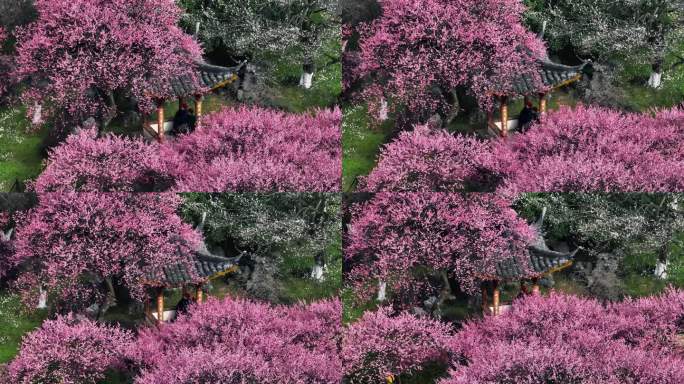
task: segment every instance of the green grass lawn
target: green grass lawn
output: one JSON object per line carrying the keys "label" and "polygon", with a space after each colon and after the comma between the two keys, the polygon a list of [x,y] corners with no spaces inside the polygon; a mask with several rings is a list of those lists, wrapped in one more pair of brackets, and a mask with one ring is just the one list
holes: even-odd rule
{"label": "green grass lawn", "polygon": [[40,326],[46,315],[45,310],[37,310],[35,313],[27,314],[23,312],[18,296],[8,294],[5,292],[0,291],[0,364],[9,362],[17,353],[23,335]]}
{"label": "green grass lawn", "polygon": [[8,192],[16,180],[23,181],[33,179],[41,172],[43,159],[41,153],[43,141],[47,134],[46,129],[35,132],[27,132],[29,124],[24,108],[0,109],[0,192]]}
{"label": "green grass lawn", "polygon": [[342,127],[343,163],[343,191],[350,192],[355,188],[354,183],[357,176],[367,175],[376,164],[381,145],[387,142],[392,132],[392,124],[389,122],[378,127],[371,128],[369,124],[366,107],[357,105],[345,109]]}

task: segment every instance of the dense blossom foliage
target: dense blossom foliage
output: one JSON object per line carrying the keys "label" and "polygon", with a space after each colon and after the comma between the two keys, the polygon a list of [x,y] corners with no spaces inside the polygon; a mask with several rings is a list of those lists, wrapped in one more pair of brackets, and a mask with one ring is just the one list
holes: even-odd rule
{"label": "dense blossom foliage", "polygon": [[154,191],[174,190],[180,192],[247,191],[259,192],[280,191],[332,192],[339,190],[341,174],[341,113],[339,109],[319,111],[316,115],[291,114],[255,107],[243,107],[236,109],[230,109],[204,116],[202,124],[195,132],[168,141],[161,145],[147,143],[141,138],[125,138],[109,134],[98,138],[94,129],[83,129],[51,152],[46,170],[38,178],[34,186],[37,191]]}
{"label": "dense blossom foliage", "polygon": [[345,375],[349,383],[384,384],[388,376],[411,375],[429,363],[439,363],[447,365],[450,357],[448,346],[452,336],[450,326],[444,323],[426,318],[418,318],[405,312],[396,316],[390,316],[389,310],[381,309],[374,312],[366,312],[362,318],[345,329],[342,347],[342,358]]}
{"label": "dense blossom foliage", "polygon": [[550,297],[531,296],[519,301],[505,314],[466,324],[453,340],[453,351],[458,357],[450,378],[440,381],[445,384],[506,382],[525,383],[553,382],[572,383],[608,383],[623,384],[637,382],[660,383],[676,383],[684,381],[684,362],[680,353],[679,336],[684,308],[684,292],[671,290],[662,296],[614,305],[604,308],[598,301],[551,293]]}
{"label": "dense blossom foliage", "polygon": [[123,365],[125,354],[134,337],[128,332],[118,328],[102,325],[87,319],[69,315],[45,321],[40,328],[24,337],[19,354],[9,366],[9,374],[12,383],[21,384],[44,383],[91,384],[100,383],[109,369],[117,369]]}
{"label": "dense blossom foliage", "polygon": [[684,190],[684,148],[681,143],[684,135],[684,111],[677,108],[649,114],[623,113],[603,108],[579,106],[573,109],[565,108],[550,113],[525,133],[499,139],[490,144],[458,136],[452,137],[446,131],[436,132],[419,129],[404,134],[383,148],[378,165],[367,178],[361,188],[370,191],[414,191],[486,190],[497,188],[499,192],[510,194],[529,192],[577,191],[596,192],[671,192]]}
{"label": "dense blossom foliage", "polygon": [[330,192],[339,190],[341,174],[341,113],[339,109],[318,111],[315,115],[303,114],[292,114],[261,108],[240,107],[235,109],[227,109],[204,117],[201,126],[194,132],[162,145],[161,155],[176,180],[176,191],[200,191],[207,192],[230,191],[287,191]]}
{"label": "dense blossom foliage", "polygon": [[178,196],[169,194],[82,193],[48,193],[39,195],[39,204],[22,219],[17,230],[14,264],[21,264],[24,272],[17,283],[30,307],[35,304],[37,291],[41,286],[73,307],[88,306],[101,297],[105,279],[126,286],[134,298],[141,300],[145,297],[143,280],[160,272],[162,266],[188,262],[190,251],[198,246],[199,236],[190,226],[182,222],[176,211],[181,201]]}
{"label": "dense blossom foliage", "polygon": [[515,192],[572,191],[653,192],[670,192],[684,190],[684,148],[681,143],[684,132],[684,110],[678,109],[662,111],[652,116],[648,114],[626,114],[602,108],[581,106],[574,109],[563,108],[546,116],[542,124],[536,125],[525,134],[515,135],[506,140],[502,139],[494,150],[494,156],[498,161],[492,165],[506,177],[503,189]]}
{"label": "dense blossom foliage", "polygon": [[22,95],[29,106],[37,103],[55,108],[62,108],[77,121],[83,121],[87,116],[105,117],[115,113],[114,94],[132,96],[136,99],[141,110],[148,111],[153,107],[150,91],[159,87],[159,97],[171,93],[166,85],[169,79],[185,74],[192,75],[193,62],[201,57],[201,50],[195,41],[176,26],[180,16],[180,10],[173,1],[163,0],[35,0],[35,6],[39,15],[37,20],[27,26],[17,28],[17,67],[16,74],[19,80],[31,81],[34,85]]}
{"label": "dense blossom foliage", "polygon": [[241,299],[226,298],[222,300],[211,299],[206,303],[193,307],[188,315],[182,316],[175,322],[158,329],[142,330],[138,340],[128,355],[143,370],[136,383],[157,384],[185,384],[201,382],[219,382],[229,384],[256,383],[264,384],[287,383],[333,384],[340,382],[342,369],[338,349],[341,338],[341,303],[337,300],[323,301],[307,305],[277,306],[252,302]]}
{"label": "dense blossom foliage", "polygon": [[142,140],[110,135],[97,138],[97,129],[91,128],[82,130],[76,134],[69,136],[65,142],[50,153],[48,165],[36,181],[34,187],[39,192],[72,191],[94,192],[127,191],[147,191],[168,188],[172,180],[165,166],[160,159],[158,145],[146,143]]}
{"label": "dense blossom foliage", "polygon": [[467,87],[485,109],[492,108],[491,94],[514,94],[514,80],[523,75],[541,88],[541,82],[538,74],[536,60],[545,54],[543,43],[524,28],[521,22],[524,7],[519,0],[381,0],[382,14],[377,20],[360,24],[357,28],[359,35],[359,67],[347,68],[359,77],[372,79],[372,85],[367,90],[367,96],[374,98],[381,94],[394,97],[416,112],[432,111],[445,106],[444,93],[459,87]]}
{"label": "dense blossom foliage", "polygon": [[367,177],[361,180],[361,189],[368,191],[413,191],[428,192],[432,191],[453,192],[469,190],[486,184],[487,171],[485,167],[491,156],[491,150],[486,143],[474,138],[459,135],[455,136],[442,129],[432,129],[427,126],[417,126],[412,132],[403,132],[392,142],[384,147],[378,160],[378,164]]}
{"label": "dense blossom foliage", "polygon": [[370,201],[351,208],[355,211],[348,231],[348,241],[345,254],[351,269],[349,279],[356,284],[360,292],[367,291],[368,284],[379,280],[385,282],[389,290],[399,297],[430,292],[430,279],[417,271],[425,268],[444,273],[456,280],[462,289],[469,292],[475,292],[481,277],[494,275],[497,263],[505,259],[515,258],[524,270],[529,264],[527,247],[533,236],[532,228],[511,209],[508,201],[491,194],[473,194],[467,195],[444,193],[378,193]]}

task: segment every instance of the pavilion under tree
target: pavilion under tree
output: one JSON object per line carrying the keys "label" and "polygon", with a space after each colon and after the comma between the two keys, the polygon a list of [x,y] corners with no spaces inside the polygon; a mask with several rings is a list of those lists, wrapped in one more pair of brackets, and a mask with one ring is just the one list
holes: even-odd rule
{"label": "pavilion under tree", "polygon": [[[500,287],[502,282],[519,281],[522,294],[540,294],[539,280],[569,267],[573,264],[576,254],[580,248],[575,249],[574,251],[562,252],[551,250],[547,245],[543,236],[542,227],[546,209],[544,209],[539,219],[532,225],[537,233],[534,243],[528,246],[529,268],[522,267],[516,258],[510,258],[497,263],[494,275],[486,275],[480,276],[481,284],[482,306],[483,313],[490,313],[498,316],[501,312]],[[526,282],[531,282],[533,288],[529,292],[526,286]],[[490,293],[492,298],[491,305],[489,301]]]}
{"label": "pavilion under tree", "polygon": [[[234,257],[226,257],[212,253],[203,239],[198,249],[193,252],[192,259],[189,263],[179,263],[165,266],[159,270],[148,273],[147,278],[143,283],[151,293],[150,297],[156,297],[154,313],[148,299],[145,303],[145,316],[150,322],[162,323],[170,316],[175,315],[175,311],[164,311],[164,294],[167,289],[181,288],[184,293],[193,290],[196,303],[202,303],[204,296],[204,286],[213,280],[239,271],[239,264],[244,254]],[[203,212],[201,222],[195,229],[203,234],[207,213]]]}
{"label": "pavilion under tree", "polygon": [[246,62],[242,62],[236,66],[226,67],[212,65],[204,62],[196,63],[195,71],[193,75],[186,75],[175,78],[166,84],[151,87],[147,92],[154,97],[157,107],[157,120],[156,124],[150,124],[146,118],[143,122],[144,133],[153,138],[159,141],[163,141],[166,129],[170,127],[170,123],[165,121],[164,110],[164,104],[168,101],[169,96],[162,97],[158,95],[165,94],[164,90],[171,89],[172,97],[179,99],[179,106],[186,98],[194,100],[197,123],[199,124],[202,113],[202,102],[205,95],[228,86],[239,80],[243,71],[246,67]]}
{"label": "pavilion under tree", "polygon": [[[527,75],[520,75],[514,82],[513,92],[517,95],[523,95],[525,104],[532,98],[538,99],[538,109],[540,114],[546,113],[547,109],[547,98],[549,93],[567,86],[580,80],[586,72],[590,64],[589,62],[585,62],[579,65],[571,66],[561,64],[554,62],[547,56],[537,59],[538,70],[540,79],[545,90],[541,91]],[[509,119],[508,103],[513,97],[508,94],[495,94],[494,96],[499,103],[500,121],[495,123],[492,111],[489,111],[487,115],[487,126],[489,131],[493,134],[506,137],[508,132],[512,128]]]}
{"label": "pavilion under tree", "polygon": [[156,297],[154,313],[148,300],[145,304],[145,314],[147,319],[157,322],[162,322],[167,319],[164,308],[164,294],[167,289],[181,288],[183,292],[194,291],[195,302],[202,303],[204,296],[204,286],[212,280],[238,271],[240,257],[229,258],[198,252],[194,256],[194,260],[187,264],[178,264],[165,266],[155,274],[149,274],[144,283]]}

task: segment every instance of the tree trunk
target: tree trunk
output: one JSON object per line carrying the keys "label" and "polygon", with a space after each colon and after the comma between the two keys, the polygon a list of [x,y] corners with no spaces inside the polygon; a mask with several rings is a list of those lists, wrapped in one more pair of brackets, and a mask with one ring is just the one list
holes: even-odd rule
{"label": "tree trunk", "polygon": [[311,272],[311,278],[319,282],[324,280],[324,273],[326,264],[325,261],[325,255],[322,253],[320,253],[315,256],[315,264]]}
{"label": "tree trunk", "polygon": [[42,286],[40,287],[39,288],[39,299],[38,303],[36,307],[38,309],[43,309],[47,308],[47,291],[44,290]]}
{"label": "tree trunk", "polygon": [[312,86],[313,77],[315,69],[313,62],[309,60],[306,60],[303,66],[303,71],[300,77],[299,85],[305,89],[310,89]]}
{"label": "tree trunk", "polygon": [[656,265],[654,274],[657,278],[662,279],[667,279],[668,255],[668,246],[664,244],[660,249],[658,253],[658,260],[656,261]]}
{"label": "tree trunk", "polygon": [[377,297],[377,301],[382,302],[386,300],[386,282],[381,281],[379,284]]}
{"label": "tree trunk", "polygon": [[657,58],[652,65],[652,71],[649,78],[648,82],[648,86],[652,88],[657,89],[661,87],[662,77],[662,58]]}

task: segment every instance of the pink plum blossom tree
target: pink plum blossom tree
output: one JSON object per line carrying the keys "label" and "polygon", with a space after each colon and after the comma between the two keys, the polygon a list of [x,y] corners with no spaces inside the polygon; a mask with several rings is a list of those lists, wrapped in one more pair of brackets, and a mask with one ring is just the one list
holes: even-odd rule
{"label": "pink plum blossom tree", "polygon": [[431,131],[421,128],[405,133],[382,149],[377,166],[361,184],[361,189],[368,191],[472,191],[496,189],[500,193],[512,195],[527,192],[673,192],[684,190],[684,148],[681,143],[684,136],[684,110],[677,108],[644,114],[624,113],[598,107],[579,106],[573,109],[565,108],[550,113],[524,133],[486,143],[441,131]]}
{"label": "pink plum blossom tree", "polygon": [[132,334],[117,327],[102,325],[84,318],[79,318],[69,315],[45,321],[40,328],[30,333],[24,337],[19,353],[9,366],[9,375],[12,383],[21,384],[45,383],[84,384],[95,384],[104,380],[107,370],[120,368],[123,364],[126,351],[133,340]]}
{"label": "pink plum blossom tree", "polygon": [[356,76],[370,82],[364,93],[371,101],[386,97],[394,98],[413,112],[431,112],[447,106],[447,93],[458,87],[467,88],[484,109],[492,108],[492,94],[514,94],[514,80],[525,75],[532,83],[541,86],[536,60],[545,54],[544,43],[522,25],[523,3],[517,0],[381,0],[382,16],[369,22],[364,22],[355,27],[359,37],[358,51],[350,54],[358,56],[359,66],[349,68]]}
{"label": "pink plum blossom tree", "polygon": [[110,134],[98,139],[96,128],[88,128],[68,137],[65,142],[51,151],[47,166],[33,186],[37,192],[59,192],[78,191],[84,192],[139,191],[166,190],[173,181],[159,155],[159,147],[155,144],[149,144],[139,139],[127,138]]}
{"label": "pink plum blossom tree", "polygon": [[442,380],[441,384],[506,382],[517,383],[602,383],[621,384],[638,382],[659,383],[676,383],[684,380],[684,360],[679,352],[678,333],[682,333],[681,321],[684,308],[684,292],[671,290],[660,297],[650,298],[604,307],[595,300],[553,293],[549,297],[529,296],[515,303],[510,311],[502,315],[468,323],[453,339],[452,347],[456,364],[448,379]]}
{"label": "pink plum blossom tree", "polygon": [[475,293],[483,276],[494,276],[497,262],[514,257],[524,269],[529,265],[527,247],[533,236],[532,228],[513,211],[508,201],[492,194],[410,193],[378,193],[369,201],[352,207],[352,218],[348,230],[345,257],[350,269],[348,279],[361,295],[366,297],[376,289],[374,284],[386,284],[386,288],[402,303],[411,303],[422,296],[434,292],[438,286],[430,282],[431,273],[436,274],[441,283],[440,299],[445,300],[451,295],[449,279],[455,280],[463,291]]}
{"label": "pink plum blossom tree", "polygon": [[84,308],[96,302],[101,303],[104,295],[108,294],[102,308],[115,304],[113,285],[123,285],[129,290],[132,297],[142,301],[146,296],[144,281],[157,276],[163,266],[190,262],[190,252],[199,246],[199,235],[189,225],[182,222],[176,212],[181,202],[180,197],[170,194],[84,193],[40,193],[38,206],[30,210],[20,222],[16,235],[16,253],[13,258],[14,265],[21,265],[22,274],[16,283],[28,307],[32,307],[40,289],[44,289],[63,303],[74,308]]}
{"label": "pink plum blossom tree", "polygon": [[152,109],[152,89],[156,90],[154,96],[165,96],[169,94],[168,80],[181,75],[192,75],[193,62],[201,58],[201,51],[197,43],[177,27],[181,12],[175,2],[166,0],[35,0],[38,19],[26,26],[17,28],[17,64],[15,73],[19,81],[30,81],[32,85],[22,95],[28,105],[38,104],[62,111],[77,123],[91,115],[108,122],[116,112],[115,95],[133,96],[142,112]]}
{"label": "pink plum blossom tree", "polygon": [[684,132],[684,111],[680,109],[665,110],[652,114],[627,114],[597,107],[586,107],[580,106],[574,109],[564,108],[547,116],[542,123],[534,126],[527,133],[502,140],[494,147],[494,157],[498,161],[491,166],[506,177],[502,190],[517,192],[571,191],[602,192],[671,192],[684,190],[684,148],[681,143]]}
{"label": "pink plum blossom tree", "polygon": [[410,375],[423,368],[429,363],[439,363],[447,366],[450,360],[449,343],[453,333],[448,324],[426,318],[419,318],[407,313],[391,316],[389,309],[383,308],[374,312],[366,312],[360,320],[345,328],[342,346],[342,354],[345,376],[349,383],[385,384],[387,377],[398,377],[402,375]]}
{"label": "pink plum blossom tree", "polygon": [[241,107],[234,109],[227,109],[205,116],[200,127],[194,132],[162,145],[160,153],[176,182],[175,190],[212,192],[223,191],[292,191],[327,192],[340,190],[341,168],[341,113],[339,109],[318,111],[314,114],[292,114],[256,107]]}
{"label": "pink plum blossom tree", "polygon": [[491,156],[491,149],[487,142],[460,135],[453,135],[442,129],[432,129],[428,126],[416,126],[413,131],[400,133],[399,137],[384,147],[379,157],[378,164],[367,177],[361,179],[360,189],[365,191],[454,192],[478,189],[487,182],[487,178],[490,173],[486,168]]}
{"label": "pink plum blossom tree", "polygon": [[129,356],[142,372],[136,379],[136,383],[157,384],[185,384],[201,382],[219,382],[229,384],[254,383],[266,384],[285,383],[331,384],[340,382],[342,369],[338,349],[341,338],[341,304],[339,300],[328,300],[307,305],[275,306],[240,299],[228,298],[222,300],[212,299],[203,304],[194,306],[187,315],[183,315],[175,322],[159,329],[153,328],[141,331],[137,342],[129,352]]}
{"label": "pink plum blossom tree", "polygon": [[290,114],[257,107],[242,107],[235,109],[228,109],[204,116],[201,126],[194,132],[168,141],[161,145],[148,143],[140,138],[125,138],[113,135],[98,138],[94,129],[85,129],[69,138],[50,153],[47,167],[32,187],[39,192],[64,191],[158,191],[198,192],[247,191],[258,192],[281,191],[307,191],[332,192],[340,189],[341,169],[341,113],[339,109],[319,111],[313,115],[305,114]]}

